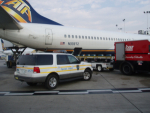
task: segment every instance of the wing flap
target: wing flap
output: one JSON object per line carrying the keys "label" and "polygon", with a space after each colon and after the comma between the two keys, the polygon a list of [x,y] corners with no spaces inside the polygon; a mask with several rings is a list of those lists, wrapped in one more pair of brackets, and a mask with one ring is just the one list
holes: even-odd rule
{"label": "wing flap", "polygon": [[7,29],[18,30],[23,28],[19,23],[14,20],[12,16],[7,13],[1,5],[0,8],[0,28],[5,29]]}

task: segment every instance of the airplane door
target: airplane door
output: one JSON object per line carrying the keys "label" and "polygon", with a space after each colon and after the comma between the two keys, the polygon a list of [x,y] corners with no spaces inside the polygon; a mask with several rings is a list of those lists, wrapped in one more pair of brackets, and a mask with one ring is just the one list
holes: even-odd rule
{"label": "airplane door", "polygon": [[45,45],[52,45],[53,37],[52,30],[50,29],[46,29],[45,34],[46,32],[45,37]]}

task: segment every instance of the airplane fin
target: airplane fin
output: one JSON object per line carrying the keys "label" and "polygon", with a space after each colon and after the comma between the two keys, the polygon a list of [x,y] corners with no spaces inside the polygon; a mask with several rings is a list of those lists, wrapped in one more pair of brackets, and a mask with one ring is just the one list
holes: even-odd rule
{"label": "airplane fin", "polygon": [[[23,23],[38,23],[45,24],[58,25],[62,26],[62,24],[60,24],[52,20],[46,18],[38,14],[32,7],[27,0],[0,0],[0,3],[3,8],[18,22]],[[1,12],[0,14],[1,16]]]}
{"label": "airplane fin", "polygon": [[[22,26],[17,22],[6,12],[2,6],[0,6],[0,28],[5,29],[10,29],[17,30],[22,29]],[[1,1],[2,0],[0,0],[0,1]]]}
{"label": "airplane fin", "polygon": [[5,48],[4,46],[4,42],[1,38],[1,43],[3,51],[7,50],[11,50],[9,48]]}

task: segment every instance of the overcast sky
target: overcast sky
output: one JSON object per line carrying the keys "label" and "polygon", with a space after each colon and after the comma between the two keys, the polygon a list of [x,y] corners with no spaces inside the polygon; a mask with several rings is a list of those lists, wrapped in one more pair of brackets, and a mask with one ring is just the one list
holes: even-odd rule
{"label": "overcast sky", "polygon": [[[85,28],[103,30],[114,31],[118,31],[116,25],[117,24],[119,28],[123,28],[122,32],[123,30],[124,32],[124,24],[123,19],[125,19],[125,31],[128,33],[137,33],[139,29],[140,30],[146,30],[147,28],[147,14],[142,13],[145,11],[150,11],[150,0],[42,0],[44,1],[38,0],[28,0],[35,10],[42,15],[66,26],[76,27],[81,28]],[[149,21],[150,19],[150,13],[149,15]],[[150,26],[150,20],[149,22],[149,28]]]}

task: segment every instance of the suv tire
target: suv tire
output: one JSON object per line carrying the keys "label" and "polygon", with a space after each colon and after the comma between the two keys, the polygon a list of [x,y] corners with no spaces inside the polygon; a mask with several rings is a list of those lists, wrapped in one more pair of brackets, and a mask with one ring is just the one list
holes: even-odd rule
{"label": "suv tire", "polygon": [[57,87],[58,83],[58,79],[57,75],[53,74],[52,74],[49,76],[48,77],[46,80],[45,84],[48,89],[55,89]]}
{"label": "suv tire", "polygon": [[83,74],[83,79],[86,81],[90,80],[92,76],[92,74],[90,70],[85,70]]}

